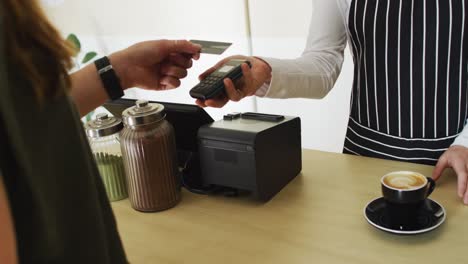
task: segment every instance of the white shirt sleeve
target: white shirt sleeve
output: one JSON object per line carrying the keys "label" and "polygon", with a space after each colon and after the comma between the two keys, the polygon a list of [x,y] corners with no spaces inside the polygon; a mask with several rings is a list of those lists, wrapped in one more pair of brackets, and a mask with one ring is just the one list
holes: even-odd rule
{"label": "white shirt sleeve", "polygon": [[455,139],[452,145],[452,146],[457,145],[463,146],[468,148],[468,121],[467,123],[462,131]]}
{"label": "white shirt sleeve", "polygon": [[313,0],[313,6],[312,17],[310,25],[306,47],[301,57],[294,59],[284,59],[266,58],[262,57],[262,59],[269,63],[272,69],[272,78],[270,84],[262,86],[256,93],[257,96],[264,96],[274,98],[290,98],[294,97],[311,98],[322,98],[333,88],[334,84],[340,73],[343,61],[343,53],[346,46],[347,38],[347,29],[343,15],[344,11],[337,1],[329,0]]}

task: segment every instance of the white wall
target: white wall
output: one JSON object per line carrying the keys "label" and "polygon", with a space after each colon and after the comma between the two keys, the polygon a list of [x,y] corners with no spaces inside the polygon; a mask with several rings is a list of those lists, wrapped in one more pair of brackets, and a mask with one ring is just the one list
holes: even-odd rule
{"label": "white wall", "polygon": [[[248,25],[252,33],[251,41],[253,54],[258,55],[285,58],[291,58],[299,56],[304,48],[312,7],[309,0],[270,1],[266,0],[250,0],[250,25],[246,16],[244,0],[170,0],[100,0],[42,0],[49,16],[64,35],[72,32],[78,35],[82,43],[83,50],[95,50],[101,55],[108,54],[138,41],[163,38],[200,39],[226,41],[235,43],[222,56],[204,54],[191,70],[188,77],[184,79],[180,88],[172,91],[158,92],[133,89],[125,94],[132,98],[147,98],[153,100],[186,103],[195,102],[188,94],[189,89],[195,85],[199,74],[222,58],[234,54],[249,54],[250,49],[249,44]],[[349,107],[349,96],[352,79],[352,67],[351,60],[347,54],[343,71],[333,91],[324,100],[296,99],[278,100],[249,98],[237,103],[230,103],[222,109],[207,108],[207,111],[216,119],[220,119],[224,113],[235,111],[254,111],[299,116],[302,120],[303,147],[331,151],[341,152]]]}

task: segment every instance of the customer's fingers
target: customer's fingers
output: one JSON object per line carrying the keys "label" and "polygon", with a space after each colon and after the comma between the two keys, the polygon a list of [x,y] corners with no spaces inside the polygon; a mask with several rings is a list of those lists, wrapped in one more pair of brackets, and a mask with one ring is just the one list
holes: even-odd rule
{"label": "customer's fingers", "polygon": [[[463,179],[459,180],[459,185],[460,183],[463,184],[464,182],[464,190],[462,187],[462,191],[464,191],[464,193],[463,200],[465,205],[468,205],[468,174],[466,173],[468,170],[468,164],[466,164],[465,167],[465,174]],[[458,177],[460,177],[459,175]]]}
{"label": "customer's fingers", "polygon": [[457,159],[451,162],[451,166],[457,175],[457,182],[458,180],[457,186],[458,194],[460,198],[464,198],[465,193],[467,189],[467,169],[465,163],[462,159]]}
{"label": "customer's fingers", "polygon": [[193,63],[192,58],[189,56],[188,56],[185,54],[174,53],[169,56],[169,61],[173,63],[173,64],[187,69],[192,67]]}
{"label": "customer's fingers", "polygon": [[439,159],[433,171],[432,178],[437,181],[440,177],[442,174],[443,170],[449,166],[448,163],[448,159],[447,161],[446,155],[442,155]]}
{"label": "customer's fingers", "polygon": [[160,71],[162,75],[165,75],[174,77],[180,79],[185,78],[187,75],[188,74],[186,69],[184,68],[183,68],[169,64],[164,64],[163,66],[162,64]]}
{"label": "customer's fingers", "polygon": [[186,40],[171,40],[170,42],[169,40],[168,50],[169,54],[172,53],[186,53],[191,54],[194,59],[198,59],[201,51],[201,45],[192,43]]}
{"label": "customer's fingers", "polygon": [[180,80],[174,77],[170,76],[165,76],[161,78],[160,83],[166,89],[172,89],[177,87],[180,86]]}

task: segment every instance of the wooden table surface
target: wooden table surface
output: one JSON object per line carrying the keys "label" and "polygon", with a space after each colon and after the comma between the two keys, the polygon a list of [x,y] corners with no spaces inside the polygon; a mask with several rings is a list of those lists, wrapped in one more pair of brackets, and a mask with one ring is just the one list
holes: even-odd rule
{"label": "wooden table surface", "polygon": [[260,203],[246,197],[236,198],[196,195],[183,190],[181,203],[169,210],[156,213],[140,213],[131,208],[128,199],[112,203],[126,252],[131,263],[322,263],[326,264],[343,263],[392,263],[441,263],[445,264],[468,263],[468,206],[464,206],[456,194],[456,175],[448,169],[430,197],[446,207],[447,219],[439,228],[428,233],[411,236],[400,236],[381,231],[368,224],[363,215],[363,209],[369,201],[381,195],[379,178],[387,172],[401,170],[414,170],[430,177],[433,167],[429,166],[308,150],[303,151],[303,172],[267,203]]}

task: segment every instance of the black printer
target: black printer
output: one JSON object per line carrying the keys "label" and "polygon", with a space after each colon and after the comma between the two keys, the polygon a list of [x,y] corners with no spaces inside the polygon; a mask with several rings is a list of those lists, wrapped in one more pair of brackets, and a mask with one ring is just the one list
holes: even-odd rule
{"label": "black printer", "polygon": [[217,185],[251,192],[253,196],[262,201],[268,201],[295,177],[299,174],[302,168],[301,133],[300,117],[293,117],[255,113],[235,113],[224,116],[223,120],[204,125],[198,131],[198,145],[201,169],[202,182],[207,185]]}

